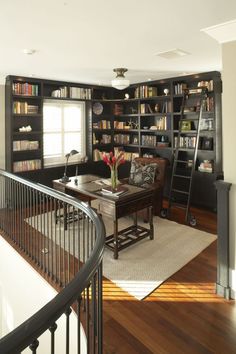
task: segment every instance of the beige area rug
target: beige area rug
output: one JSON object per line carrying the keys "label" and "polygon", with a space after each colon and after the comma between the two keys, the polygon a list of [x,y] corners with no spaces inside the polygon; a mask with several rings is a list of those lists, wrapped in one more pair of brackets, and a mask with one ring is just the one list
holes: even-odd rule
{"label": "beige area rug", "polygon": [[[152,292],[166,280],[189,262],[213,242],[217,238],[216,235],[201,231],[188,226],[157,217],[154,217],[154,241],[147,238],[119,252],[119,256],[118,260],[114,260],[112,251],[105,248],[103,266],[103,275],[124,290],[136,298],[142,300]],[[128,217],[119,219],[119,229],[127,227],[132,224],[132,219]],[[109,218],[103,218],[106,229],[107,235],[111,234],[113,230],[113,224]],[[141,224],[147,227],[148,224]],[[35,226],[30,222],[33,227]]]}
{"label": "beige area rug", "polygon": [[[216,235],[208,233],[158,217],[154,217],[154,240],[145,239],[125,249],[120,252],[118,260],[114,260],[112,252],[108,250],[105,250],[103,266],[103,275],[133,296],[140,300],[146,297],[172,275],[179,270],[194,258],[213,242],[217,238]],[[127,224],[127,220],[118,223],[121,227]],[[105,226],[108,226],[108,220],[104,219]]]}

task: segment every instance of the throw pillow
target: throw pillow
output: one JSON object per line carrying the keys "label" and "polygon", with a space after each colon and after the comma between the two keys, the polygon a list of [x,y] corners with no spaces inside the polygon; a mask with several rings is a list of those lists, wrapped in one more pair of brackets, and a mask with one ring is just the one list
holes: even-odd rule
{"label": "throw pillow", "polygon": [[134,160],[131,163],[130,175],[129,180],[129,184],[138,186],[143,187],[148,187],[148,185],[153,183],[155,179],[155,176],[158,165],[157,163],[152,163],[144,165],[140,164]]}

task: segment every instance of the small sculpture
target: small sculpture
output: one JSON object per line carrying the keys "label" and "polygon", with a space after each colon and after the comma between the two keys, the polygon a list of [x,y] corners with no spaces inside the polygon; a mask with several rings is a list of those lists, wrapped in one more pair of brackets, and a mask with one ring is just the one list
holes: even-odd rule
{"label": "small sculpture", "polygon": [[164,94],[167,96],[169,93],[169,89],[167,88],[165,89],[164,90]]}
{"label": "small sculpture", "polygon": [[26,126],[27,127],[23,126],[20,128],[19,127],[19,132],[28,132],[32,131],[32,129],[30,125]]}
{"label": "small sculpture", "polygon": [[130,97],[128,93],[125,93],[125,99],[129,99]]}

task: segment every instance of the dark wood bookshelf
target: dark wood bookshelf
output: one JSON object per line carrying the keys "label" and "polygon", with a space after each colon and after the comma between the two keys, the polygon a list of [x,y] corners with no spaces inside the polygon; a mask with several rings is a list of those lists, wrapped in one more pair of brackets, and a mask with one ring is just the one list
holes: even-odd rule
{"label": "dark wood bookshelf", "polygon": [[[13,162],[18,161],[18,155],[22,155],[22,160],[31,160],[34,154],[41,162],[41,171],[44,171],[43,158],[43,100],[85,101],[86,122],[87,154],[89,161],[94,161],[95,151],[97,157],[97,150],[110,152],[118,147],[123,149],[126,153],[144,155],[166,157],[171,163],[175,149],[174,143],[178,130],[183,93],[177,93],[176,89],[185,87],[194,88],[201,81],[213,82],[213,89],[208,94],[214,101],[213,110],[204,112],[204,117],[212,119],[212,129],[201,130],[200,136],[213,138],[213,150],[207,150],[199,149],[197,158],[198,164],[204,160],[211,160],[214,166],[212,174],[198,171],[198,165],[194,174],[193,183],[199,189],[199,194],[195,193],[195,203],[201,205],[201,197],[204,201],[205,206],[214,209],[216,204],[214,181],[222,176],[221,101],[221,93],[222,89],[221,76],[218,71],[198,74],[134,84],[122,91],[109,87],[35,78],[12,76],[6,77],[6,170],[13,172]],[[13,140],[39,140],[39,150],[13,151]],[[12,113],[13,102],[26,102],[38,106],[38,114]],[[23,84],[38,85],[37,95],[17,94],[12,91],[12,84]],[[129,135],[130,142],[126,144],[115,143],[114,136],[120,134]],[[156,145],[142,145],[142,139],[143,135],[152,136],[156,141]],[[154,130],[149,128],[158,124],[158,120],[165,116],[167,128]],[[94,135],[96,140],[101,140],[103,133],[110,136],[112,142],[106,143],[93,143]],[[76,88],[89,97],[71,97],[72,88]],[[110,121],[110,128],[97,128],[93,126],[102,121]],[[52,97],[53,92],[65,88],[66,97]],[[95,114],[92,107],[96,103],[100,103],[103,107],[101,114]],[[22,121],[22,126],[31,125],[33,130],[29,132],[18,132]],[[183,160],[190,160],[191,148],[185,148]],[[165,193],[168,197],[171,167],[169,167]],[[198,112],[186,112],[186,120],[194,121],[194,116]],[[115,128],[114,121],[126,126],[131,125],[132,129]],[[167,140],[169,146],[157,146],[162,136]],[[205,203],[206,197],[202,198],[203,194],[208,192],[210,187],[209,203]],[[152,112],[141,113],[141,108],[152,110]],[[29,175],[32,180],[35,171],[30,171]],[[138,141],[137,145],[132,143],[134,136]],[[28,170],[16,173],[22,173],[27,177]],[[164,89],[168,89],[168,95],[164,94]],[[151,94],[151,97],[144,97],[140,94],[147,95]],[[128,92],[129,99],[124,98]],[[48,172],[54,169],[47,167]],[[192,134],[194,130],[185,133]],[[199,97],[198,92],[193,95]],[[158,95],[153,95],[156,91]],[[143,129],[146,125],[148,129]],[[119,114],[115,114],[118,110]]]}

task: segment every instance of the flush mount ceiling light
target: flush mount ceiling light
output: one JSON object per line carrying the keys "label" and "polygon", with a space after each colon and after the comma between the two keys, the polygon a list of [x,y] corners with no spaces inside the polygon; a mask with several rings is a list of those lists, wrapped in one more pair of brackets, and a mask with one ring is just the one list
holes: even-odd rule
{"label": "flush mount ceiling light", "polygon": [[112,80],[112,87],[113,87],[119,90],[122,90],[128,87],[130,83],[128,79],[125,78],[124,73],[128,71],[128,69],[124,68],[117,68],[112,70],[117,74],[116,78]]}
{"label": "flush mount ceiling light", "polygon": [[181,49],[176,48],[168,51],[157,53],[156,55],[166,59],[174,59],[179,57],[183,57],[184,56],[189,55],[189,53]]}
{"label": "flush mount ceiling light", "polygon": [[23,49],[22,52],[27,55],[31,55],[35,53],[37,51],[33,49],[29,49],[25,48],[27,49]]}

